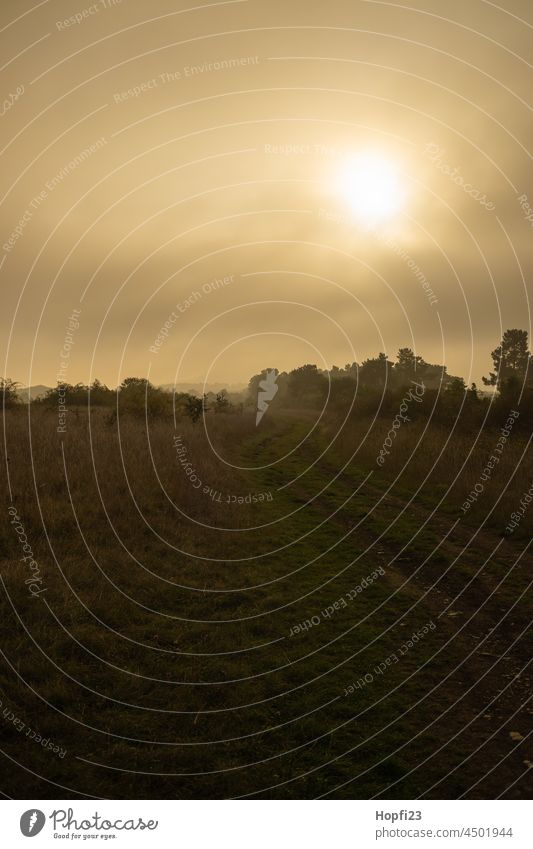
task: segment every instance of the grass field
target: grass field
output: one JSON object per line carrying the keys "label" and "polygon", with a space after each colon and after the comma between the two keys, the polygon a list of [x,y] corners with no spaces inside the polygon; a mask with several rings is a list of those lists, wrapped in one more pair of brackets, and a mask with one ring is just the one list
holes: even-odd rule
{"label": "grass field", "polygon": [[[58,435],[55,411],[22,407],[5,413],[5,520],[1,525],[2,639],[0,732],[4,754],[13,759],[9,794],[16,798],[224,798],[228,797],[331,798],[527,798],[533,758],[527,737],[531,727],[528,627],[532,611],[530,586],[533,504],[512,534],[504,531],[533,477],[529,438],[516,427],[481,494],[466,513],[460,509],[498,443],[499,429],[485,428],[478,437],[417,421],[401,427],[382,468],[375,461],[391,424],[388,420],[354,419],[345,424],[297,410],[278,412],[255,427],[255,413],[210,415],[196,423],[120,418],[117,424],[105,409],[69,411],[66,433]],[[32,596],[19,526],[40,572],[39,595]],[[57,754],[31,731],[60,748]]]}

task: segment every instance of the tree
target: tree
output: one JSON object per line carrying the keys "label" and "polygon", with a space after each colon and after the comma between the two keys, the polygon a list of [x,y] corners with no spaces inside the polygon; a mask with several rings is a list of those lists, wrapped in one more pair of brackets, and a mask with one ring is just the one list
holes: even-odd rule
{"label": "tree", "polygon": [[452,397],[458,398],[462,398],[468,390],[467,389],[464,379],[460,377],[455,377],[445,386],[445,392],[447,396]]}
{"label": "tree", "polygon": [[207,399],[205,395],[201,398],[189,395],[186,401],[185,407],[187,415],[189,416],[194,423],[196,423],[200,417],[205,411],[207,407]]}
{"label": "tree", "polygon": [[115,392],[107,387],[107,386],[97,379],[96,378],[88,388],[89,401],[92,406],[110,406],[113,404],[115,396]]}
{"label": "tree", "polygon": [[12,407],[20,401],[18,394],[18,387],[20,384],[8,378],[0,378],[0,390],[2,397],[3,406],[8,407]]}
{"label": "tree", "polygon": [[530,357],[528,349],[528,335],[527,331],[516,329],[510,329],[505,331],[500,345],[491,353],[494,371],[489,373],[489,377],[482,377],[484,385],[495,386],[500,393],[515,388],[521,387],[526,381],[530,364]]}
{"label": "tree", "polygon": [[146,414],[146,409],[150,390],[155,389],[152,385],[146,378],[128,377],[122,381],[119,387],[117,399],[121,413],[130,413],[139,415]]}
{"label": "tree", "polygon": [[222,389],[221,391],[217,393],[214,401],[213,408],[215,413],[221,413],[228,412],[232,406],[226,389]]}
{"label": "tree", "polygon": [[149,389],[154,387],[147,378],[129,377],[123,380],[120,386],[120,390],[126,390],[141,389],[145,392]]}
{"label": "tree", "polygon": [[145,378],[129,377],[124,380],[119,387],[118,396],[119,409],[121,413],[130,413],[151,417],[149,418],[170,416],[172,412],[172,395],[155,386]]}
{"label": "tree", "polygon": [[335,365],[329,370],[329,374],[331,381],[342,379],[346,377],[344,370]]}
{"label": "tree", "polygon": [[316,365],[312,364],[306,364],[289,372],[289,378],[288,387],[290,395],[293,399],[307,406],[316,406],[323,402],[326,396],[328,387],[328,380],[318,369]]}
{"label": "tree", "polygon": [[329,407],[337,412],[341,411],[346,412],[353,405],[356,396],[357,384],[354,377],[348,376],[343,371],[343,376],[333,379],[331,385],[331,390],[329,402]]}
{"label": "tree", "polygon": [[81,383],[75,385],[64,382],[58,382],[55,388],[50,388],[42,398],[37,399],[34,403],[55,407],[59,405],[66,405],[70,407],[87,406],[89,387]]}
{"label": "tree", "polygon": [[360,367],[357,362],[352,362],[354,363],[349,363],[345,365],[344,370],[345,375],[354,379],[357,381]]}
{"label": "tree", "polygon": [[449,393],[449,394],[462,395],[467,391],[467,387],[465,381],[462,377],[453,377],[450,381],[445,387],[445,391]]}
{"label": "tree", "polygon": [[403,386],[408,384],[414,380],[421,380],[426,365],[421,356],[416,356],[410,348],[400,348],[397,355],[397,361],[394,367],[394,374],[396,385]]}
{"label": "tree", "polygon": [[256,405],[257,401],[260,383],[267,378],[267,374],[274,372],[279,375],[278,369],[272,368],[264,369],[258,374],[256,374],[249,380],[248,389],[248,399],[251,404]]}
{"label": "tree", "polygon": [[362,385],[366,388],[372,390],[378,390],[382,391],[389,381],[394,364],[388,360],[386,354],[380,352],[377,358],[371,358],[364,361],[359,370],[359,377]]}

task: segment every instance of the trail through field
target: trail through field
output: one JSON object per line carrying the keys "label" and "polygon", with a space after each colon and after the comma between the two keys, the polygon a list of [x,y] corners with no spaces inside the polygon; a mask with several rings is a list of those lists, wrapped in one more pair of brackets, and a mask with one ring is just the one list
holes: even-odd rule
{"label": "trail through field", "polygon": [[[427,731],[434,744],[428,761],[439,760],[450,765],[440,780],[423,788],[430,795],[451,793],[458,782],[465,782],[464,794],[480,798],[493,792],[495,782],[516,788],[515,783],[526,785],[531,764],[530,733],[532,725],[530,650],[531,595],[530,590],[532,557],[528,546],[498,535],[487,528],[472,526],[430,508],[416,494],[399,496],[374,473],[351,467],[338,475],[338,468],[325,456],[314,466],[310,487],[305,474],[286,490],[294,504],[312,498],[308,509],[317,525],[327,519],[328,535],[335,541],[349,534],[359,555],[383,567],[389,594],[384,606],[390,611],[401,599],[400,609],[413,608],[437,623],[441,646],[432,662],[442,669],[442,680],[436,687],[441,696],[440,711],[426,711]],[[325,449],[318,435],[298,451],[279,473],[285,480],[295,477]],[[382,632],[382,619],[377,611],[369,637]],[[460,740],[465,754],[456,764],[453,752]],[[399,640],[404,621],[391,626]],[[272,452],[279,450],[279,432],[272,440]],[[421,672],[421,695],[428,690]],[[267,442],[262,442],[261,456],[268,452]],[[396,792],[401,790],[402,779],[397,779]],[[411,770],[424,769],[414,761]],[[353,492],[346,505],[338,507]],[[313,498],[323,488],[324,495]],[[332,488],[337,497],[329,497]]]}

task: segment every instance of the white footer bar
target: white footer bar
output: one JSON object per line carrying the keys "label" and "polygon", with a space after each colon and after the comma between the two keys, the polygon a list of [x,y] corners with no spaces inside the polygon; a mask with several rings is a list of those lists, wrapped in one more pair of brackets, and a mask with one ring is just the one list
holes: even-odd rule
{"label": "white footer bar", "polygon": [[533,842],[531,803],[526,801],[325,801],[244,800],[240,801],[123,800],[111,801],[9,801],[0,802],[1,845],[6,847],[80,845],[128,847],[179,847],[185,849],[322,849],[367,849],[371,846],[413,849],[445,849],[452,847],[499,849],[531,849]]}

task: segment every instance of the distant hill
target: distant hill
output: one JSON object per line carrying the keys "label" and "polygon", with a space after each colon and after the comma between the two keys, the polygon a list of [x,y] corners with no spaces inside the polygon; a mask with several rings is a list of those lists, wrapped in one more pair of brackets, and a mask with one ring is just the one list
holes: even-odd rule
{"label": "distant hill", "polygon": [[43,385],[33,385],[35,386],[23,387],[18,387],[17,393],[20,399],[25,403],[27,403],[31,400],[44,396],[51,387]]}

